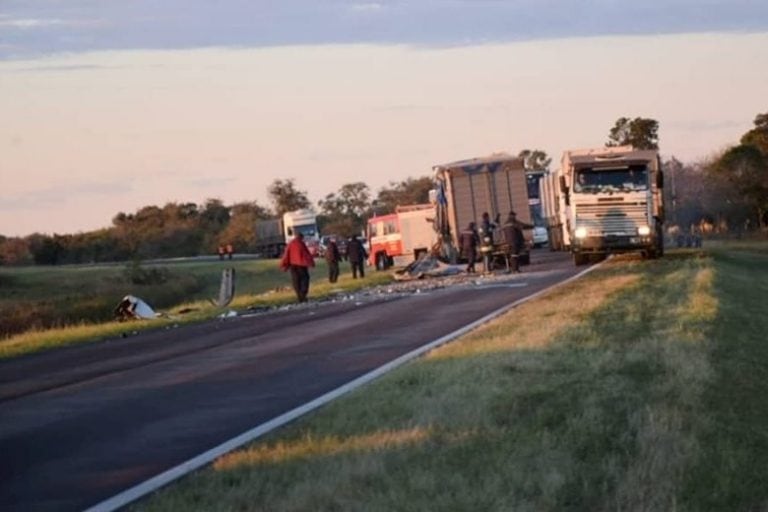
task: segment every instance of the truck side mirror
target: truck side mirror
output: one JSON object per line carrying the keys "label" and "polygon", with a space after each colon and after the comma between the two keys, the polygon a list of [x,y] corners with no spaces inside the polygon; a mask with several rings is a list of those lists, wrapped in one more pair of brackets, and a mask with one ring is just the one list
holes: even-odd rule
{"label": "truck side mirror", "polygon": [[656,180],[656,185],[658,189],[663,189],[664,187],[664,178],[663,173],[660,169],[657,173]]}

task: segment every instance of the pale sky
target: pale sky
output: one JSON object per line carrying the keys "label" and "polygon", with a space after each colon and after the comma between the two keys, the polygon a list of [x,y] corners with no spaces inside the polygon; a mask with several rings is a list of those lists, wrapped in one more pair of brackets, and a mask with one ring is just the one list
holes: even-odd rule
{"label": "pale sky", "polygon": [[348,182],[365,181],[375,191],[389,182],[428,174],[434,164],[501,151],[542,148],[557,162],[564,148],[601,146],[618,116],[641,116],[659,119],[661,153],[692,162],[739,140],[758,112],[768,112],[768,2],[682,1],[648,2],[627,12],[619,1],[476,1],[310,2],[229,2],[0,0],[0,234],[68,233],[108,226],[114,214],[172,201],[200,203],[214,196],[228,204],[249,199],[268,205],[266,187],[276,178],[293,178],[314,202]]}

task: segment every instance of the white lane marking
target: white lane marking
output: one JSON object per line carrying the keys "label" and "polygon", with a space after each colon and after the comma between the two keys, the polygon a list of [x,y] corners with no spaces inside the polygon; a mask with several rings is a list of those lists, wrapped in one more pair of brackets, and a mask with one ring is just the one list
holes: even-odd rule
{"label": "white lane marking", "polygon": [[122,492],[89,508],[84,512],[111,512],[125,506],[214,461],[218,458],[350,392],[372,381],[414,359],[487,323],[519,305],[536,298],[558,287],[565,285],[602,266],[602,261],[561,282],[554,284],[531,295],[504,306],[465,326],[397,358],[342,386],[239,435],[160,474]]}

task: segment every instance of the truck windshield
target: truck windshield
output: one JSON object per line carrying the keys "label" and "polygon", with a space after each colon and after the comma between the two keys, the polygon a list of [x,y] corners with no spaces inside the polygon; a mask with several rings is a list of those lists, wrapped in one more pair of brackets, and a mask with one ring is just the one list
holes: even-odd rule
{"label": "truck windshield", "polygon": [[574,191],[584,193],[620,192],[623,191],[643,191],[648,189],[648,171],[646,166],[642,165],[635,165],[619,168],[582,168],[577,170],[574,182]]}
{"label": "truck windshield", "polygon": [[315,224],[308,224],[304,225],[299,225],[293,226],[293,231],[301,233],[306,237],[313,237],[316,235],[317,229]]}

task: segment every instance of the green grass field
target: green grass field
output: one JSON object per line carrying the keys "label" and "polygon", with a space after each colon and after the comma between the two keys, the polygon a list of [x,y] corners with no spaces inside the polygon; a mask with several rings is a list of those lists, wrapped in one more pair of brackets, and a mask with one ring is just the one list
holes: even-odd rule
{"label": "green grass field", "polygon": [[768,253],[763,245],[750,245],[734,251],[723,245],[710,252],[674,251],[662,260],[644,262],[627,258],[615,259],[583,279],[515,309],[501,318],[261,440],[135,505],[138,510],[368,511],[651,510],[767,510],[768,504],[768,389],[768,317],[763,313],[768,293]]}
{"label": "green grass field", "polygon": [[[208,301],[218,297],[222,268],[231,267],[236,269],[236,295],[230,308],[245,309],[252,306],[274,306],[295,302],[295,296],[290,288],[290,276],[278,269],[278,260],[234,260],[230,261],[178,262],[160,265],[141,265],[140,272],[157,271],[162,277],[162,283],[135,284],[128,278],[125,265],[78,265],[55,267],[0,268],[0,359],[70,344],[93,341],[134,331],[164,327],[170,324],[202,321],[223,312]],[[323,298],[339,290],[352,291],[362,287],[391,282],[389,273],[369,272],[364,280],[352,280],[346,263],[341,264],[342,274],[337,285],[328,284],[325,262],[319,259],[312,273],[310,299]],[[136,322],[113,322],[113,309],[127,293],[140,297],[157,311],[168,313],[168,318]]]}

